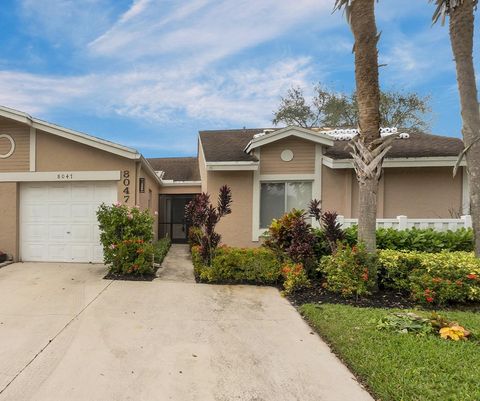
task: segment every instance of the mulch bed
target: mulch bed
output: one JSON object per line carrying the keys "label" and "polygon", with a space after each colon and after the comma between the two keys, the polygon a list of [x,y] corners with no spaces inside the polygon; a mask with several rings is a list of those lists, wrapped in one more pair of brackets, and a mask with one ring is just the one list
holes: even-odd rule
{"label": "mulch bed", "polygon": [[322,303],[343,304],[361,307],[392,308],[404,309],[411,308],[416,305],[405,294],[384,291],[380,291],[373,295],[356,299],[354,297],[350,298],[343,297],[342,295],[330,292],[326,290],[318,283],[313,283],[310,288],[297,292],[287,297],[293,305],[298,306],[308,303]]}
{"label": "mulch bed", "polygon": [[[432,310],[438,309],[438,306],[434,306],[420,305],[410,300],[407,294],[397,293],[390,291],[381,290],[374,294],[356,299],[354,297],[346,298],[339,294],[333,293],[326,290],[322,287],[320,283],[312,283],[311,287],[288,296],[286,297],[296,308],[307,303],[320,304],[324,303],[349,305],[359,307],[386,308],[404,309],[417,308]],[[472,303],[467,305],[459,304],[442,306],[441,309],[445,310],[476,311],[480,312],[480,303]]]}

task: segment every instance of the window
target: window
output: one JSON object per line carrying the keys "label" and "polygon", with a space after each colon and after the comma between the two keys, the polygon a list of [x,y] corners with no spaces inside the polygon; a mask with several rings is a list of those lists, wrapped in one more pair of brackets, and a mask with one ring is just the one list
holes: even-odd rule
{"label": "window", "polygon": [[290,181],[286,182],[267,182],[261,183],[260,200],[260,228],[267,228],[273,219],[281,217],[285,213],[294,208],[299,209],[307,209],[308,205],[312,198],[312,182],[307,182],[299,181],[297,182]]}
{"label": "window", "polygon": [[148,209],[151,210],[152,208],[152,201],[153,195],[152,190],[149,189],[148,194]]}

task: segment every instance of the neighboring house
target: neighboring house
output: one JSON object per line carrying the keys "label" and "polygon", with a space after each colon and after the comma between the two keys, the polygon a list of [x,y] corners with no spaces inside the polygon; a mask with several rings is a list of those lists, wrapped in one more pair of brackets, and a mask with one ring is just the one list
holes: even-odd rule
{"label": "neighboring house", "polygon": [[[169,235],[173,241],[185,242],[188,230],[184,218],[184,207],[198,192],[209,192],[215,203],[219,187],[227,183],[231,187],[233,197],[232,214],[223,218],[218,227],[224,243],[234,246],[257,246],[261,235],[272,219],[293,208],[305,208],[312,198],[321,199],[323,210],[333,210],[349,219],[358,215],[358,188],[347,145],[352,130],[307,129],[292,127],[280,129],[248,129],[199,132],[198,157],[160,158],[145,159],[135,150],[41,121],[14,110],[0,107],[0,249],[12,254],[16,260],[100,262],[102,257],[94,211],[101,202],[119,202],[158,212],[158,236]],[[385,162],[385,171],[380,183],[378,197],[378,218],[384,218],[405,215],[412,218],[449,218],[468,213],[468,188],[464,167],[453,179],[452,169],[463,146],[461,139],[411,132],[396,140]]]}

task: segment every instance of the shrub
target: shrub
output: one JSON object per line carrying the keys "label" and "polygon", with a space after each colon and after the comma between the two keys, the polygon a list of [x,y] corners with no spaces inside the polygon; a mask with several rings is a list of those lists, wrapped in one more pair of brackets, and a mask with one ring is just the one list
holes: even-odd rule
{"label": "shrub", "polygon": [[411,284],[410,281],[410,275],[412,271],[420,266],[420,253],[407,251],[385,250],[378,251],[379,263],[379,270],[378,274],[379,278],[379,286],[384,289],[409,293]]}
{"label": "shrub", "polygon": [[162,263],[169,250],[171,246],[171,242],[170,238],[166,237],[165,237],[153,243],[154,255],[154,259],[155,263],[160,264]]}
{"label": "shrub", "polygon": [[198,227],[193,226],[189,228],[188,233],[188,242],[190,249],[195,246],[201,246],[201,239],[203,235],[203,231]]}
{"label": "shrub", "polygon": [[323,257],[320,262],[319,270],[324,274],[324,287],[330,291],[340,293],[345,296],[350,296],[355,295],[356,297],[369,295],[376,285],[377,265],[377,259],[376,255],[370,255],[363,246],[354,247],[346,246],[340,246],[335,254]]}
{"label": "shrub", "polygon": [[379,252],[380,274],[380,281],[386,288],[400,290],[409,292],[414,300],[427,304],[463,303],[471,301],[480,302],[480,260],[475,257],[473,253],[461,252],[450,252],[432,253],[410,252],[384,250]]}
{"label": "shrub", "polygon": [[289,264],[284,265],[282,269],[282,273],[284,280],[283,285],[284,289],[282,292],[283,295],[289,295],[300,290],[307,288],[311,286],[310,280],[309,280],[304,268],[302,264],[298,263],[298,264],[287,263]]}
{"label": "shrub", "polygon": [[[437,231],[433,229],[419,229],[415,228],[403,230],[398,230],[391,228],[379,228],[376,233],[378,249],[406,250],[433,253],[445,251],[464,251],[469,252],[473,250],[473,233],[472,229],[459,229],[455,231]],[[357,244],[357,226],[353,226],[345,229],[346,242],[351,245]]]}
{"label": "shrub", "polygon": [[276,284],[281,278],[281,266],[274,253],[268,249],[262,248],[235,248],[223,246],[216,250],[210,266],[204,265],[199,246],[192,247],[192,259],[194,266],[195,275],[198,281],[213,283],[239,283],[264,284]]}
{"label": "shrub", "polygon": [[265,246],[274,252],[279,260],[283,262],[287,262],[292,261],[296,263],[302,263],[308,270],[313,265],[314,253],[315,237],[312,231],[311,226],[306,220],[306,213],[302,210],[293,209],[288,213],[284,214],[280,219],[274,219],[269,227],[265,242]]}
{"label": "shrub", "polygon": [[195,244],[199,244],[202,258],[205,264],[210,265],[216,249],[220,243],[222,237],[214,229],[222,217],[231,213],[231,205],[232,201],[231,190],[227,185],[220,187],[217,205],[216,208],[210,203],[210,197],[206,192],[195,196],[193,200],[186,205],[185,210],[185,215],[186,221],[192,225],[195,229],[191,231],[192,238],[188,238]]}
{"label": "shrub", "polygon": [[102,204],[97,211],[97,216],[101,233],[100,238],[104,252],[104,262],[108,266],[111,273],[122,274],[149,274],[153,273],[153,266],[154,254],[153,247],[151,243],[153,239],[153,219],[148,211],[140,211],[137,207],[131,208],[125,205],[121,205],[117,204],[110,206]]}

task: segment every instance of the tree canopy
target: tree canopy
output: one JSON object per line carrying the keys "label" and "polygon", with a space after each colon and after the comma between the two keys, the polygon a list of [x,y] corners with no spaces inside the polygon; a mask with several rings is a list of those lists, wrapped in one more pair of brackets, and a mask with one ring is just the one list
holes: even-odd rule
{"label": "tree canopy", "polygon": [[[358,123],[358,111],[355,91],[349,94],[333,92],[317,84],[314,88],[314,95],[311,101],[307,101],[301,88],[293,87],[288,90],[286,96],[282,97],[278,108],[274,113],[273,124],[297,125],[305,128],[320,127],[356,127]],[[430,126],[427,115],[431,110],[429,97],[422,97],[415,93],[410,93],[394,91],[381,92],[380,99],[381,127],[398,127],[426,131]]]}

